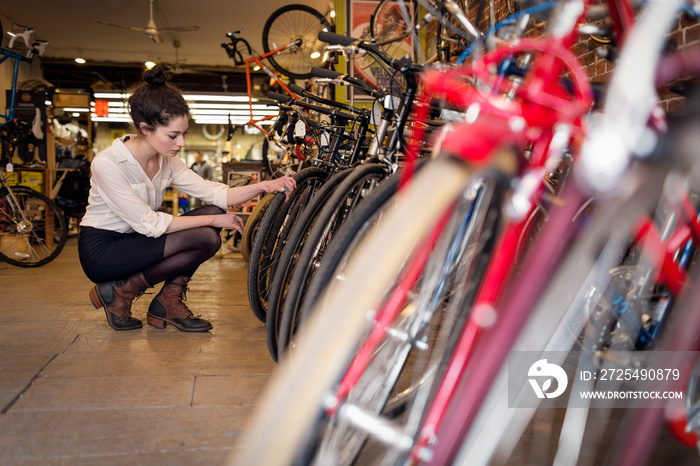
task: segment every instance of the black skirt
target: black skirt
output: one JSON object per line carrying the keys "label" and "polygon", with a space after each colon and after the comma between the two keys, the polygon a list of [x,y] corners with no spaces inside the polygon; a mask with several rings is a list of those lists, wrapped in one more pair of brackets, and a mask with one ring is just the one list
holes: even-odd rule
{"label": "black skirt", "polygon": [[117,280],[125,279],[163,260],[166,235],[155,238],[146,236],[136,233],[122,233],[85,226],[81,228],[78,248],[81,265],[87,277],[94,283],[100,283]]}

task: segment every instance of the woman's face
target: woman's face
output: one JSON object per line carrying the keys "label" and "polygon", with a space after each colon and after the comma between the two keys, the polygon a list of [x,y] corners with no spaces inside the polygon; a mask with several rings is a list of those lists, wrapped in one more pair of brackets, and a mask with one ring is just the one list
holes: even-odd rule
{"label": "woman's face", "polygon": [[143,129],[145,140],[156,152],[168,156],[177,156],[179,152],[185,145],[185,135],[188,129],[189,121],[188,116],[181,116],[172,118],[169,124],[164,126],[159,126],[154,130]]}

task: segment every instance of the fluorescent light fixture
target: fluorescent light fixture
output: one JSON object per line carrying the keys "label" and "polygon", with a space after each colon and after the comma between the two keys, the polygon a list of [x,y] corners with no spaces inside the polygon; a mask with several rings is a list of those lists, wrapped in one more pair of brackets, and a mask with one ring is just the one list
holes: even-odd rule
{"label": "fluorescent light fixture", "polygon": [[[192,101],[218,101],[241,102],[248,102],[248,95],[216,94],[184,94],[185,100]],[[251,98],[253,102],[257,102],[259,99],[255,98]]]}
{"label": "fluorescent light fixture", "polygon": [[94,95],[95,98],[114,99],[127,99],[131,95],[127,93],[113,92],[95,92]]}
{"label": "fluorescent light fixture", "polygon": [[[234,124],[246,124],[250,118],[250,108],[248,96],[243,94],[205,93],[184,94],[184,98],[188,103],[193,120],[199,124],[220,123],[227,124],[230,117],[236,119]],[[93,121],[101,122],[111,121],[130,122],[127,100],[131,94],[118,91],[99,91],[94,94],[95,99],[108,99],[109,116],[99,117],[92,113]],[[277,108],[263,103],[252,103],[253,119],[260,119],[278,114]],[[259,102],[259,98],[253,98],[251,102]]]}
{"label": "fluorescent light fixture", "polygon": [[90,111],[90,109],[86,108],[78,108],[68,107],[64,107],[63,110],[65,112],[84,113],[86,113]]}

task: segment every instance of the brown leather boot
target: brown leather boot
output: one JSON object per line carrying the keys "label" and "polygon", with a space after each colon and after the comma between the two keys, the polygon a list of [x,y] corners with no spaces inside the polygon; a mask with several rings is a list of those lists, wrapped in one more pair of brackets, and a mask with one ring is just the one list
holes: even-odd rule
{"label": "brown leather boot", "polygon": [[104,307],[108,322],[111,327],[116,330],[127,330],[141,328],[143,323],[138,319],[131,317],[131,307],[133,300],[142,295],[150,286],[141,272],[125,280],[115,281],[98,284],[91,290],[89,294],[92,303],[97,309]]}
{"label": "brown leather boot", "polygon": [[150,304],[147,315],[147,321],[149,325],[159,328],[165,328],[168,322],[182,331],[195,332],[203,332],[212,329],[212,324],[208,321],[194,316],[189,308],[185,305],[186,295],[188,288],[187,284],[191,278],[182,276],[166,281],[163,287]]}

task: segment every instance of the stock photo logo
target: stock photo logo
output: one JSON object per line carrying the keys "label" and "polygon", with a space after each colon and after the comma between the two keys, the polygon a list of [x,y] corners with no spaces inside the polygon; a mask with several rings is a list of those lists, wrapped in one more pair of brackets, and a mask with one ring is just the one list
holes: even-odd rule
{"label": "stock photo logo", "polygon": [[[528,380],[536,395],[540,399],[550,398],[555,398],[559,396],[566,390],[568,383],[568,379],[566,373],[559,365],[547,362],[547,359],[540,359],[531,365],[528,372]],[[555,389],[552,391],[552,381],[556,381]]]}

